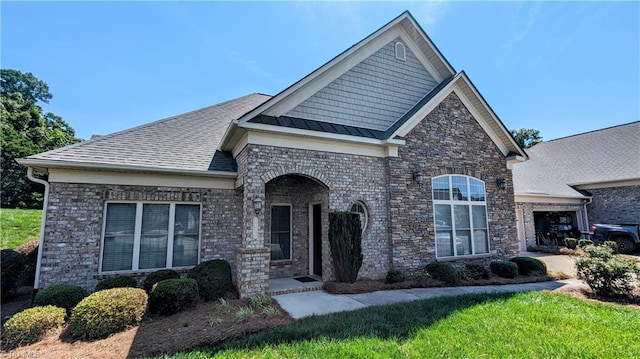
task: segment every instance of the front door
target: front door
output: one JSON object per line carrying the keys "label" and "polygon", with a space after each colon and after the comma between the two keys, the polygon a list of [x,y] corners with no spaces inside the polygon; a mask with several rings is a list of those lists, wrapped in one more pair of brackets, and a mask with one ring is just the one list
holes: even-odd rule
{"label": "front door", "polygon": [[313,204],[312,207],[311,224],[312,228],[311,232],[312,236],[312,244],[313,248],[312,255],[313,263],[312,274],[322,277],[322,236],[321,213],[321,204]]}

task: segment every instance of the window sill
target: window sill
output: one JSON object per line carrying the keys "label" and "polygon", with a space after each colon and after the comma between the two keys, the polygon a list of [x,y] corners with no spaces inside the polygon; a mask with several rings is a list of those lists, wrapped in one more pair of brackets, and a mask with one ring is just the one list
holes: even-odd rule
{"label": "window sill", "polygon": [[442,257],[436,257],[437,262],[438,261],[452,261],[450,262],[461,260],[465,260],[483,258],[491,257],[493,255],[490,253],[483,253],[485,254],[465,255],[456,256]]}
{"label": "window sill", "polygon": [[271,260],[270,265],[270,266],[275,267],[284,267],[288,266],[293,265],[293,261],[291,260]]}
{"label": "window sill", "polygon": [[173,270],[181,274],[187,273],[191,269],[196,265],[191,266],[164,268],[145,269],[139,270],[128,270],[101,272],[97,273],[94,277],[96,279],[102,279],[119,275],[139,276],[143,276],[161,270]]}

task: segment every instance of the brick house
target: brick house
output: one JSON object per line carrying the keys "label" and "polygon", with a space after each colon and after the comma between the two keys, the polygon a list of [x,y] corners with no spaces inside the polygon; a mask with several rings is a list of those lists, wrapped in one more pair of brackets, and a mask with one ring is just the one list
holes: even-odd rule
{"label": "brick house", "polygon": [[273,97],[256,93],[198,110],[19,160],[31,172],[35,169],[48,174],[47,189],[36,288],[66,281],[92,289],[99,279],[121,274],[141,276],[163,267],[183,271],[204,260],[223,258],[232,265],[235,282],[243,298],[268,291],[269,279],[308,275],[327,281],[334,278],[328,239],[328,212],[353,211],[361,213],[364,261],[359,278],[383,278],[392,267],[409,273],[434,260],[488,260],[518,254],[511,169],[514,163],[528,158],[464,72],[456,72],[407,11],[327,63]]}
{"label": "brick house", "polygon": [[514,166],[513,173],[515,191],[516,211],[518,219],[518,234],[522,250],[528,246],[541,245],[545,240],[550,242],[561,241],[568,236],[577,237],[582,232],[588,232],[590,224],[599,223],[640,223],[640,146],[638,142],[640,135],[640,121],[607,128],[540,143],[527,150],[529,160]]}

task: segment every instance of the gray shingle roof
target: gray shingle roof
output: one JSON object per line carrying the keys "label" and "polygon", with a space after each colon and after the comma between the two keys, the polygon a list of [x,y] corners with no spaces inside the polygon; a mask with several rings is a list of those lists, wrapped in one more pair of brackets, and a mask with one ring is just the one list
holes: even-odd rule
{"label": "gray shingle roof", "polygon": [[527,150],[529,157],[528,161],[514,165],[513,171],[515,194],[531,194],[578,197],[583,195],[569,186],[584,184],[589,184],[636,179],[640,179],[640,121],[540,143]]}
{"label": "gray shingle roof", "polygon": [[85,165],[89,167],[102,166],[116,166],[126,168],[183,171],[215,171],[234,172],[236,168],[235,160],[227,153],[216,151],[220,141],[230,123],[268,100],[271,96],[255,93],[205,108],[161,120],[123,131],[99,137],[74,145],[26,157],[24,163],[43,162],[59,164]]}

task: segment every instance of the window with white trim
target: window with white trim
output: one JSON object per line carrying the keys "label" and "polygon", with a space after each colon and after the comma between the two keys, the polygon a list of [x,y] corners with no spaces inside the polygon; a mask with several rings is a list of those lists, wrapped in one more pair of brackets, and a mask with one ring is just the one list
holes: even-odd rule
{"label": "window with white trim", "polygon": [[291,260],[291,205],[287,204],[283,205],[275,204],[271,206],[271,241],[270,245],[272,261],[283,260]]}
{"label": "window with white trim", "polygon": [[457,175],[447,175],[433,178],[432,183],[434,210],[436,249],[436,257],[450,257],[485,254],[489,253],[488,229],[485,188],[484,182],[472,177]]}
{"label": "window with white trim", "polygon": [[358,213],[360,218],[361,229],[364,234],[364,232],[368,224],[368,213],[366,207],[363,202],[359,201],[356,201],[351,207],[350,211],[353,212]]}
{"label": "window with white trim", "polygon": [[184,203],[107,203],[105,209],[105,216],[101,260],[101,272],[146,270],[151,269],[194,266],[198,263],[200,240],[200,205]]}

